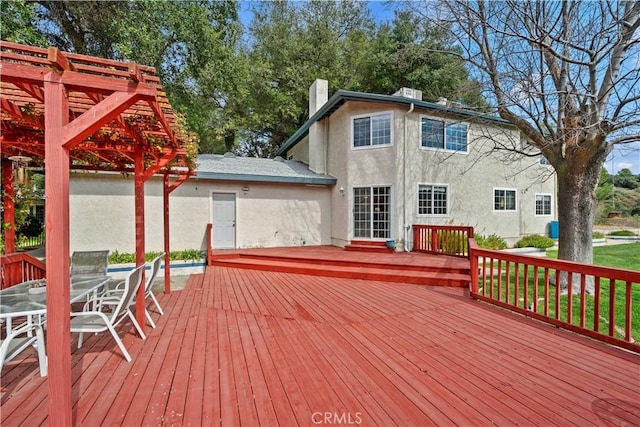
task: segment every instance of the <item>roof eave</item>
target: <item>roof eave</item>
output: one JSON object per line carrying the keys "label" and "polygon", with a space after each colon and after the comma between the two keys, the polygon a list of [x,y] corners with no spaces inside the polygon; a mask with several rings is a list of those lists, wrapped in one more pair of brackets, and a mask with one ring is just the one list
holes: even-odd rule
{"label": "roof eave", "polygon": [[229,181],[256,182],[282,183],[295,184],[328,185],[336,185],[337,179],[329,176],[323,177],[290,177],[266,175],[242,174],[211,172],[198,172],[195,178],[200,179],[212,180]]}

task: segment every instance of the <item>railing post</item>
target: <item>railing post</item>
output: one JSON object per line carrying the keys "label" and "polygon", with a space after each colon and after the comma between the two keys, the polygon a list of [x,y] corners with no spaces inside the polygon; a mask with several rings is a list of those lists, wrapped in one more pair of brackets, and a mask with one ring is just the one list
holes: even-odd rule
{"label": "railing post", "polygon": [[474,297],[474,295],[478,293],[478,257],[475,255],[474,250],[471,246],[471,241],[469,247],[469,251],[471,275],[471,281],[470,286],[471,296]]}
{"label": "railing post", "polygon": [[213,224],[209,223],[206,228],[206,236],[207,252],[206,250],[207,258],[207,266],[211,264],[213,256],[212,251],[212,241],[211,237],[212,225]]}

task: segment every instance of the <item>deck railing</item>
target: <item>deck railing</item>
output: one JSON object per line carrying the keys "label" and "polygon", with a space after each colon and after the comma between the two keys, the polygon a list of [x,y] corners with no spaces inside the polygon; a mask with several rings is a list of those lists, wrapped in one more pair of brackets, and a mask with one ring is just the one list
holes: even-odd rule
{"label": "deck railing", "polygon": [[[479,249],[472,238],[469,243],[471,260],[471,297],[492,303],[532,318],[636,352],[640,354],[640,318],[637,307],[632,308],[632,301],[640,303],[640,272],[537,257],[511,254],[500,251]],[[566,292],[570,286],[574,292]],[[559,283],[561,291],[557,293]]]}
{"label": "deck railing", "polygon": [[465,226],[431,225],[413,225],[413,251],[425,252],[435,254],[450,255],[469,258],[468,240],[473,237],[474,232],[473,227]]}
{"label": "deck railing", "polygon": [[0,257],[0,276],[1,278],[0,289],[4,289],[25,281],[40,279],[45,278],[46,274],[46,266],[43,262],[32,256],[26,253],[14,253],[12,254],[4,255]]}

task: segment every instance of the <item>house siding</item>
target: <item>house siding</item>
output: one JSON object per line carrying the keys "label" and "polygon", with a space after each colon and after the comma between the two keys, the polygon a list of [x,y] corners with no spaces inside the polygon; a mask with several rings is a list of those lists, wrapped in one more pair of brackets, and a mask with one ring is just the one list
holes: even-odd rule
{"label": "house siding", "polygon": [[[170,194],[170,234],[171,250],[206,249],[206,224],[212,222],[212,193],[231,193],[236,195],[236,248],[330,244],[330,187],[267,183],[224,182],[191,178]],[[113,174],[72,174],[70,188],[70,238],[72,250],[88,250],[100,248],[123,252],[135,252],[134,194],[133,179]],[[162,179],[153,178],[145,184],[145,251],[160,251],[164,248],[162,190]],[[243,187],[249,187],[248,191],[242,191]]]}

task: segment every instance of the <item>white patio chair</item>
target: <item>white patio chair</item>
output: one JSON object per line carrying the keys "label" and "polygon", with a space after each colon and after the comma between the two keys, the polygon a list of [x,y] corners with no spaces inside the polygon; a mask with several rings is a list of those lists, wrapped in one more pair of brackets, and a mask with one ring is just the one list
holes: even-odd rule
{"label": "white patio chair", "polygon": [[[153,293],[153,283],[157,277],[161,266],[163,257],[166,253],[162,253],[155,258],[149,263],[151,267],[150,273],[147,275],[145,285],[145,299],[150,298],[158,310],[161,316],[164,314],[161,306]],[[122,293],[122,288],[123,282],[120,282],[112,289],[104,293],[103,296],[114,296]],[[154,328],[157,327],[153,321],[145,303],[145,315],[150,325]],[[132,302],[135,306],[135,298]]]}
{"label": "white patio chair", "polygon": [[40,371],[40,375],[44,378],[48,374],[44,335],[42,328],[39,324],[31,323],[26,323],[13,330],[8,336],[0,342],[0,373],[5,363],[10,361],[23,351],[33,345],[38,354],[38,358]]}
{"label": "white patio chair", "polygon": [[71,262],[71,276],[89,275],[102,276],[107,275],[108,260],[109,250],[98,250],[96,251],[76,251],[72,253]]}
{"label": "white patio chair", "polygon": [[[71,332],[79,332],[78,348],[81,348],[84,333],[98,333],[109,331],[128,362],[132,360],[114,327],[128,317],[132,322],[141,337],[146,340],[145,335],[130,309],[142,280],[142,271],[145,265],[141,265],[132,270],[124,281],[124,292],[117,296],[109,295],[102,295],[92,299],[86,303],[84,311],[71,313]],[[102,311],[105,307],[109,307],[111,311],[106,313]]]}

